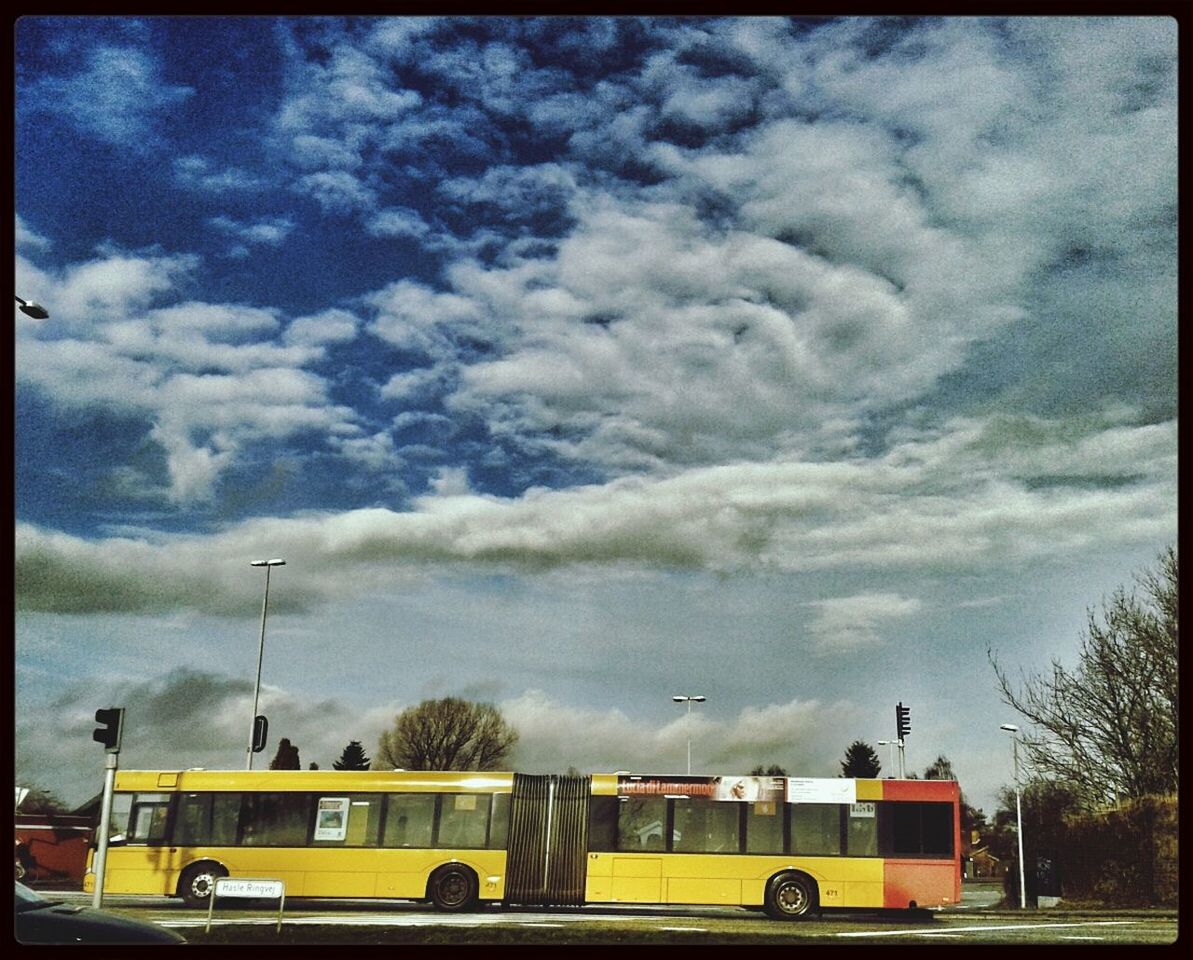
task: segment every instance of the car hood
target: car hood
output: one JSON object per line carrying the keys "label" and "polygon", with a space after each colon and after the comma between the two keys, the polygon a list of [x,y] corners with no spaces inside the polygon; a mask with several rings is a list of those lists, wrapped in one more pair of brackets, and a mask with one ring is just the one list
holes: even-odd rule
{"label": "car hood", "polygon": [[184,943],[185,939],[169,929],[147,922],[89,908],[60,903],[50,903],[45,905],[21,910],[16,916],[16,939],[22,943]]}

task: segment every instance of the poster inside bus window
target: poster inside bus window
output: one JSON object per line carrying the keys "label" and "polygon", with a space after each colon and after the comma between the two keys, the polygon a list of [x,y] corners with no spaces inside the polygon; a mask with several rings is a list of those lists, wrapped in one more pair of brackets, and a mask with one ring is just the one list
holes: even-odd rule
{"label": "poster inside bus window", "polygon": [[856,802],[856,784],[853,779],[839,778],[787,778],[787,803],[823,803],[852,804]]}
{"label": "poster inside bus window", "polygon": [[346,835],[349,806],[349,798],[345,797],[319,798],[314,840],[319,841],[343,841]]}

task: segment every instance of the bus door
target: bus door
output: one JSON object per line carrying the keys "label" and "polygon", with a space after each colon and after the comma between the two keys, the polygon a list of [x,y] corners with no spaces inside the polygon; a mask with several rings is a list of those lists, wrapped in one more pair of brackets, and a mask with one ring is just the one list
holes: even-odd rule
{"label": "bus door", "polygon": [[554,775],[539,776],[515,774],[511,802],[505,902],[511,904],[544,905],[580,905],[584,903],[587,866],[587,842],[591,778]]}

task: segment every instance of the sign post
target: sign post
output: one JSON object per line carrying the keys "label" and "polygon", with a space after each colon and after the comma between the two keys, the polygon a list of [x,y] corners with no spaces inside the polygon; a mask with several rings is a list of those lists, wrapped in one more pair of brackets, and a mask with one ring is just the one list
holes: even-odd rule
{"label": "sign post", "polygon": [[279,909],[277,930],[280,934],[285,896],[284,882],[280,880],[219,877],[214,882],[209,900],[209,908],[206,928],[206,932],[210,932],[213,911],[217,896],[246,899],[279,899]]}
{"label": "sign post", "polygon": [[92,906],[96,908],[102,907],[107,852],[109,837],[115,773],[118,765],[118,752],[107,752],[105,756],[105,776],[98,832],[96,853],[93,865],[95,878]]}

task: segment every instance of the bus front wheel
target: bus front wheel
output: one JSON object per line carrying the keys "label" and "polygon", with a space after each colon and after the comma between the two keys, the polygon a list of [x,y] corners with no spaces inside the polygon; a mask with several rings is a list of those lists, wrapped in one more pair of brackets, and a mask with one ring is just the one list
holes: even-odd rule
{"label": "bus front wheel", "polygon": [[449,912],[459,912],[469,910],[477,900],[478,884],[476,876],[470,869],[459,864],[448,864],[436,871],[431,877],[428,883],[428,897],[437,910]]}
{"label": "bus front wheel", "polygon": [[217,879],[228,875],[227,870],[215,863],[206,862],[192,865],[183,872],[179,882],[179,894],[189,908],[204,908],[208,906]]}
{"label": "bus front wheel", "polygon": [[768,915],[775,919],[788,920],[805,918],[813,912],[816,906],[816,887],[814,881],[805,875],[797,873],[787,873],[776,876],[768,885],[765,904],[765,909]]}

